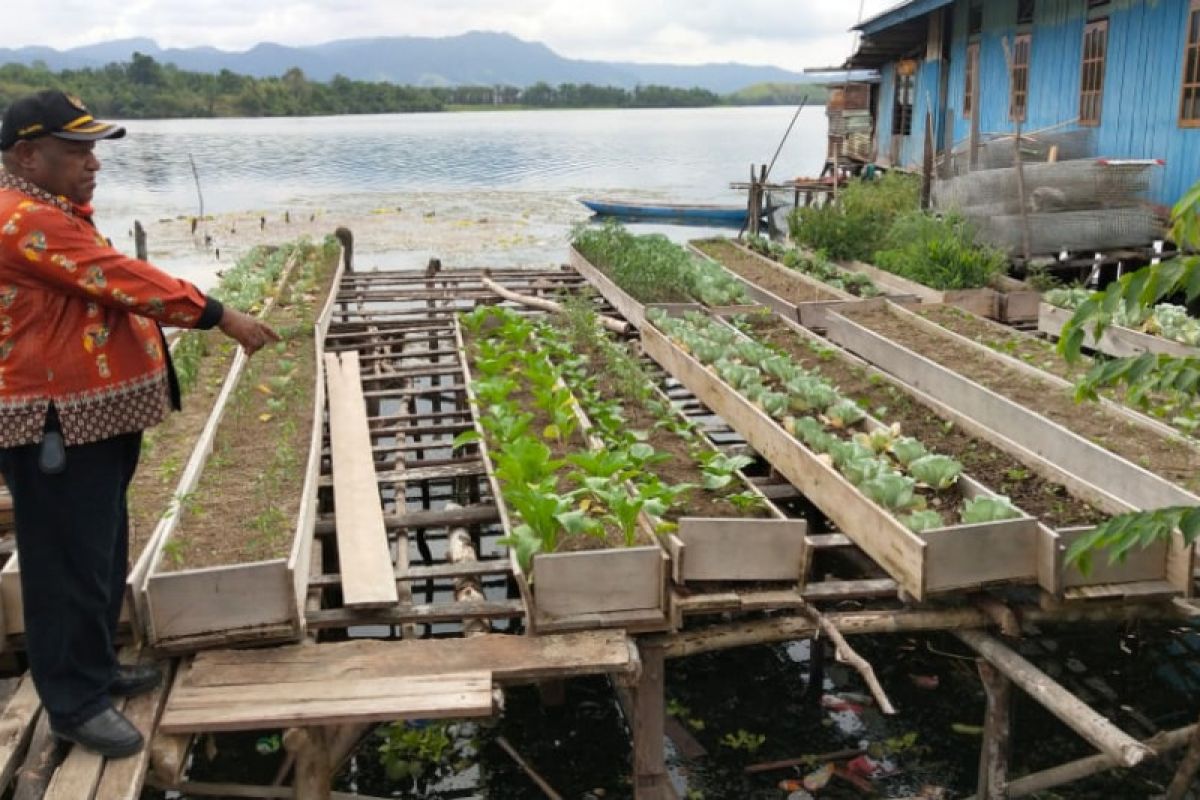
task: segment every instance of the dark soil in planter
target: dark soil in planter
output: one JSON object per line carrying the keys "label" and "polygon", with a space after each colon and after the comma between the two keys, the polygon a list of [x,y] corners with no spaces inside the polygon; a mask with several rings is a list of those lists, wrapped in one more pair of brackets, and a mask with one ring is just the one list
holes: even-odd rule
{"label": "dark soil in planter", "polygon": [[[163,572],[286,558],[291,547],[302,497],[313,426],[313,396],[317,372],[314,347],[315,320],[334,288],[337,254],[315,250],[297,265],[288,286],[280,295],[266,320],[283,336],[282,346],[270,345],[250,360],[233,393],[197,489],[182,501],[180,524],[164,547]],[[311,270],[311,284],[302,292],[306,268]]]}
{"label": "dark soil in planter", "polygon": [[1107,515],[1071,495],[1065,486],[1042,478],[1012,456],[983,440],[975,438],[898,388],[840,357],[835,349],[816,346],[773,317],[751,317],[748,322],[756,338],[790,355],[799,366],[819,373],[835,384],[846,394],[889,423],[899,422],[902,434],[918,439],[931,451],[951,456],[962,463],[967,474],[992,489],[1009,497],[1016,506],[1054,528],[1089,525],[1102,521]]}
{"label": "dark soil in planter", "polygon": [[921,316],[960,335],[1070,381],[1076,381],[1085,376],[1094,362],[1085,356],[1072,365],[1056,352],[1054,343],[1023,332],[1009,329],[981,318],[964,310],[944,305],[919,305],[910,309]]}
{"label": "dark soil in planter", "polygon": [[[694,244],[697,248],[743,278],[793,304],[816,302],[835,302],[843,299],[832,292],[809,285],[799,272],[794,278],[782,275],[761,263],[758,259],[725,242],[717,241],[705,241]],[[781,265],[779,269],[789,269]]]}
{"label": "dark soil in planter", "polygon": [[883,307],[879,309],[845,309],[846,316],[894,342],[918,353],[986,387],[994,392],[1041,414],[1083,437],[1191,491],[1200,490],[1200,450],[1158,434],[1102,407],[1076,404],[1070,391],[991,359],[981,358],[976,352],[964,350],[950,335],[943,336],[925,330]]}

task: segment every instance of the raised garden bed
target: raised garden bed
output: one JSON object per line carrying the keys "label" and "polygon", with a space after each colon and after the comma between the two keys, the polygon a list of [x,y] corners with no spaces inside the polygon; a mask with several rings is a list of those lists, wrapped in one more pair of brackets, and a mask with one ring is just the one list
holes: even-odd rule
{"label": "raised garden bed", "polygon": [[718,265],[658,235],[633,236],[618,225],[610,224],[601,228],[584,230],[575,237],[570,254],[571,266],[593,285],[632,325],[640,328],[644,323],[644,306],[648,303],[699,303],[711,307],[731,307],[751,302],[741,282]]}
{"label": "raised garden bed", "polygon": [[[790,372],[788,357],[778,355],[768,356],[749,339],[720,323],[691,315],[681,322],[677,308],[642,330],[645,351],[742,436],[914,598],[997,582],[1035,582],[1038,577],[1037,540],[1042,534],[1036,521],[1001,502],[991,491],[964,475],[938,489],[915,491],[913,479],[896,471],[891,458],[850,451],[867,446],[845,436],[852,429],[874,442],[896,435],[847,399],[813,399],[818,391],[806,377],[813,395],[805,397],[795,393],[795,377],[779,392],[781,379],[768,379],[769,389],[735,387],[754,366],[725,359],[721,354],[732,346],[740,359],[758,360],[768,372]],[[889,462],[883,472],[851,482],[853,471],[869,460]],[[982,508],[997,509],[1002,506],[1008,509],[987,522],[961,523]],[[825,407],[820,417],[811,409],[799,419],[784,415],[788,408],[796,409],[798,400],[813,409]],[[760,394],[753,402],[743,391]],[[978,559],[979,552],[989,552],[988,560]],[[915,461],[903,468],[916,471]]]}
{"label": "raised garden bed", "polygon": [[571,309],[555,328],[557,334],[550,344],[556,362],[565,364],[564,378],[586,408],[616,403],[622,411],[611,431],[598,424],[597,433],[607,445],[618,445],[632,431],[665,458],[647,466],[664,483],[693,486],[663,518],[674,529],[665,534],[675,582],[804,582],[811,554],[807,541],[807,522],[789,519],[740,471],[753,460],[744,456],[726,456],[718,452],[672,403],[630,348],[602,330],[590,310]]}
{"label": "raised garden bed", "polygon": [[[632,447],[622,453],[609,452],[591,433],[587,419],[559,373],[533,340],[532,325],[513,315],[486,309],[465,320],[471,331],[465,335],[462,320],[456,320],[455,337],[464,367],[475,435],[458,439],[456,444],[479,447],[503,527],[514,574],[528,612],[531,633],[612,627],[643,631],[669,628],[667,581],[669,561],[645,512],[646,498],[627,491],[618,474],[635,481],[643,472]],[[584,475],[598,477],[597,492],[612,492],[605,501],[567,476],[567,463],[575,463]],[[618,472],[601,478],[604,459],[616,459]]]}
{"label": "raised garden bed", "polygon": [[810,328],[823,330],[825,326],[825,312],[830,307],[858,301],[859,298],[847,291],[832,287],[795,270],[786,267],[728,240],[717,239],[693,242],[690,246],[701,257],[708,258],[730,272],[743,285],[748,296],[755,301]]}
{"label": "raised garden bed", "polygon": [[[920,306],[910,309],[921,316],[960,336],[987,347],[999,354],[1052,374],[1074,384],[1086,376],[1095,363],[1090,357],[1083,356],[1071,363],[1059,354],[1053,341],[987,320],[957,308],[948,306]],[[1167,425],[1189,436],[1195,436],[1200,420],[1195,419],[1197,413],[1195,397],[1174,391],[1156,392],[1148,395],[1143,403],[1135,403],[1120,389],[1110,389],[1100,393],[1106,398],[1147,415],[1150,419]]]}
{"label": "raised garden bed", "polygon": [[[955,335],[897,306],[880,303],[831,316],[830,338],[921,391],[1014,447],[1022,448],[1078,490],[1098,492],[1122,504],[1129,510],[1200,503],[1195,493],[1200,483],[1200,449],[1161,426],[1113,405],[1081,406],[1075,403],[1068,382],[996,357],[986,348]],[[1182,589],[1189,583],[1191,554],[1175,545],[1168,557],[1168,573],[1173,584]]]}
{"label": "raised garden bed", "polygon": [[324,246],[299,245],[296,263],[265,318],[284,335],[284,341],[250,361],[239,351],[176,491],[176,503],[155,538],[150,564],[138,588],[145,608],[145,630],[149,643],[165,650],[176,651],[247,641],[284,641],[297,639],[303,632],[303,603],[307,582],[320,458],[321,424],[325,393],[321,352],[342,269],[339,249],[328,240]]}
{"label": "raised garden bed", "polygon": [[[1101,353],[1118,358],[1135,357],[1147,353],[1196,358],[1200,357],[1200,349],[1164,337],[1117,325],[1108,325],[1098,338],[1092,330],[1087,331],[1084,346]],[[1058,339],[1066,324],[1075,313],[1071,310],[1055,306],[1048,303],[1040,303],[1037,320],[1039,332]]]}
{"label": "raised garden bed", "polygon": [[[836,380],[841,391],[867,409],[884,409],[889,421],[900,424],[901,431],[925,443],[930,449],[956,458],[975,479],[1012,500],[1013,504],[1048,527],[1039,541],[1039,584],[1054,594],[1077,587],[1124,583],[1126,587],[1110,587],[1114,593],[1134,588],[1131,583],[1165,580],[1166,547],[1163,543],[1133,554],[1120,564],[1097,563],[1086,576],[1074,568],[1063,569],[1060,551],[1098,522],[1126,509],[1121,504],[1107,504],[1070,488],[1042,471],[1036,460],[1021,460],[1022,452],[1009,452],[988,439],[987,433],[970,430],[954,416],[907,385],[782,318],[749,314],[741,323],[758,339],[790,357],[797,365]],[[946,309],[956,314],[966,314],[958,309]]]}

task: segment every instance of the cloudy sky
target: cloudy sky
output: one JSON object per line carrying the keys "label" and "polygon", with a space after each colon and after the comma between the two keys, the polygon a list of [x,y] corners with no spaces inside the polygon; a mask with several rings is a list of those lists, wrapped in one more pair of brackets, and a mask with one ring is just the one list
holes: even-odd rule
{"label": "cloudy sky", "polygon": [[165,47],[213,46],[227,50],[244,50],[263,40],[301,46],[342,38],[409,35],[446,36],[473,30],[506,31],[526,40],[541,41],[568,58],[673,63],[737,62],[775,65],[794,70],[840,63],[847,57],[853,41],[848,29],[857,22],[861,2],[868,17],[895,4],[896,0],[493,0],[163,0],[46,0],[6,3],[3,46],[44,45],[60,49],[119,38],[150,37]]}

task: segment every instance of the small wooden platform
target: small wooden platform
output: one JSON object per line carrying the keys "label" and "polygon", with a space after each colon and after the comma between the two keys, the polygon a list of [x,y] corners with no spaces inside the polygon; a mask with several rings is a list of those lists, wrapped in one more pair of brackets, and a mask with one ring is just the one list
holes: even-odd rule
{"label": "small wooden platform", "polygon": [[598,632],[538,637],[492,635],[464,638],[386,642],[373,640],[301,645],[261,650],[224,650],[201,653],[188,665],[171,694],[158,731],[173,733],[245,730],[288,725],[327,725],[416,718],[484,717],[491,716],[493,683],[529,682],[539,678],[635,672],[638,664],[630,640],[622,632]]}

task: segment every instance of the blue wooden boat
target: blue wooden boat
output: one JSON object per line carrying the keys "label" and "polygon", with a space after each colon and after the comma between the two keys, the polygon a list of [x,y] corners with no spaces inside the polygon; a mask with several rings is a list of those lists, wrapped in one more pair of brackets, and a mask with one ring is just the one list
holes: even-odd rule
{"label": "blue wooden boat", "polygon": [[688,204],[649,203],[633,201],[611,200],[579,199],[581,203],[598,215],[635,219],[644,219],[648,218],[690,222],[700,224],[741,225],[746,222],[747,210],[745,206],[702,205]]}

